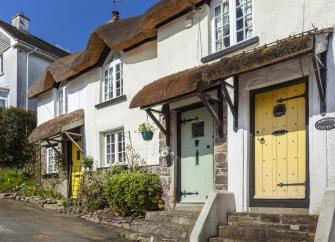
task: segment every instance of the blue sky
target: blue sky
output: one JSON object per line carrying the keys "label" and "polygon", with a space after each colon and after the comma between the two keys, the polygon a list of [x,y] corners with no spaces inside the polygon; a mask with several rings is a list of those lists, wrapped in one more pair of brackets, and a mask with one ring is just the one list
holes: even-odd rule
{"label": "blue sky", "polygon": [[[76,52],[85,48],[90,34],[98,27],[109,20],[110,20],[113,8],[113,4],[111,0],[1,0],[0,19],[9,22],[14,15],[19,12],[23,12],[31,19],[30,30],[31,33],[41,38],[72,52]],[[121,13],[121,18],[125,18],[142,14],[152,5],[159,0],[120,0],[117,4],[117,8]]]}

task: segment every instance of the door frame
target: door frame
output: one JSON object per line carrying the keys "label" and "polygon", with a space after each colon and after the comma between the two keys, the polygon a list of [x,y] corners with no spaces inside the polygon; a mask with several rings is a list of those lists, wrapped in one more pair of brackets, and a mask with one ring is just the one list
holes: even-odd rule
{"label": "door frame", "polygon": [[[250,91],[250,133],[251,141],[249,172],[249,207],[272,207],[295,208],[308,208],[310,203],[310,188],[309,165],[309,101],[309,80],[308,76],[304,77],[281,83],[253,90]],[[254,125],[255,123],[255,98],[256,94],[262,93],[273,90],[298,84],[305,83],[306,87],[306,103],[305,101],[306,109],[306,118],[305,122],[306,128],[306,180],[305,195],[305,199],[254,199],[255,189],[255,157],[254,159],[255,149],[254,135],[255,129]]]}
{"label": "door frame", "polygon": [[[175,109],[177,113],[177,121],[176,119],[177,125],[177,173],[176,194],[175,193],[176,202],[179,203],[181,202],[181,124],[181,113],[205,107],[202,102],[198,102],[190,105],[185,106]],[[215,172],[215,163],[214,150],[214,146],[213,149],[213,188],[215,191],[215,176],[214,178]],[[213,126],[214,136],[215,134],[215,124],[213,119]],[[213,144],[215,147],[215,140],[213,136]],[[199,204],[197,203],[189,203],[192,204]]]}

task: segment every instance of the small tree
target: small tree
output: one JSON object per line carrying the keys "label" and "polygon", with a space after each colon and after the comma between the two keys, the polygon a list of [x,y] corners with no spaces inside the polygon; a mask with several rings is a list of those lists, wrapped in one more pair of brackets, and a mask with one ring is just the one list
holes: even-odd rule
{"label": "small tree", "polygon": [[0,152],[0,167],[9,167],[22,168],[26,164],[35,163],[36,159],[35,147],[33,144],[29,144],[28,139],[30,134],[36,126],[36,111],[27,111],[23,109],[17,108],[12,108],[6,109],[0,108]]}

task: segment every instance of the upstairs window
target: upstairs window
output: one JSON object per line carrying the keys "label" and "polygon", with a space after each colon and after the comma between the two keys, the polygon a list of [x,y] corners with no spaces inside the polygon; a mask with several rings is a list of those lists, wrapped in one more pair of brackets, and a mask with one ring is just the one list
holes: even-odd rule
{"label": "upstairs window", "polygon": [[57,114],[58,116],[63,115],[68,113],[68,91],[66,87],[66,86],[62,87],[57,90]]}
{"label": "upstairs window", "polygon": [[8,108],[8,91],[0,90],[0,108]]}
{"label": "upstairs window", "polygon": [[58,172],[57,169],[57,167],[55,157],[55,152],[53,148],[47,148],[47,155],[46,159],[47,167],[47,174],[54,174]]}
{"label": "upstairs window", "polygon": [[253,37],[253,15],[252,0],[215,0],[211,2],[212,25],[212,37],[213,41],[212,45],[213,52],[216,52]]}
{"label": "upstairs window", "polygon": [[1,76],[4,72],[4,59],[2,54],[0,54],[0,74]]}
{"label": "upstairs window", "polygon": [[102,87],[102,101],[106,101],[119,97],[123,95],[123,65],[119,54],[115,54],[109,64],[105,65],[104,69],[104,73]]}
{"label": "upstairs window", "polygon": [[119,130],[105,135],[105,156],[106,166],[110,166],[114,164],[121,163],[125,161],[125,143],[124,132],[123,130]]}

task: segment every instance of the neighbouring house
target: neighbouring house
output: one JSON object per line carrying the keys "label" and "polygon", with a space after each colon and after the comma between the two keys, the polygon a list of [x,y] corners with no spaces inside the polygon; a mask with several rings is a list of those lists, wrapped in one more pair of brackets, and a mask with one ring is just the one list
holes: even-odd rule
{"label": "neighbouring house", "polygon": [[33,35],[29,31],[30,19],[21,12],[12,18],[12,25],[0,20],[0,107],[18,107],[28,109],[36,109],[36,102],[32,100],[30,102],[27,96],[28,91],[34,81],[38,79],[45,71],[48,65],[56,60],[70,54],[68,52],[45,41]]}
{"label": "neighbouring house", "polygon": [[[130,144],[147,160],[151,170],[159,174],[163,183],[167,210],[202,207],[212,191],[228,191],[234,193],[236,210],[240,212],[268,212],[272,210],[290,213],[319,214],[324,192],[335,189],[334,112],[335,99],[331,92],[335,89],[334,49],[333,29],[335,22],[331,13],[323,10],[335,8],[335,1],[269,1],[260,3],[252,0],[217,0],[207,1],[195,0],[188,1],[161,0],[141,16],[120,20],[116,17],[96,30],[91,36],[85,50],[50,64],[45,74],[30,88],[29,97],[36,98],[38,106],[38,126],[30,137],[30,142],[40,142],[44,174],[56,174],[50,154],[59,149],[67,160],[70,173],[67,183],[68,196],[76,197],[78,186],[75,175],[80,173],[80,161],[83,155],[94,156],[96,169],[123,163],[125,145]],[[139,124],[149,119],[159,130],[151,141],[144,141],[136,131]]]}

